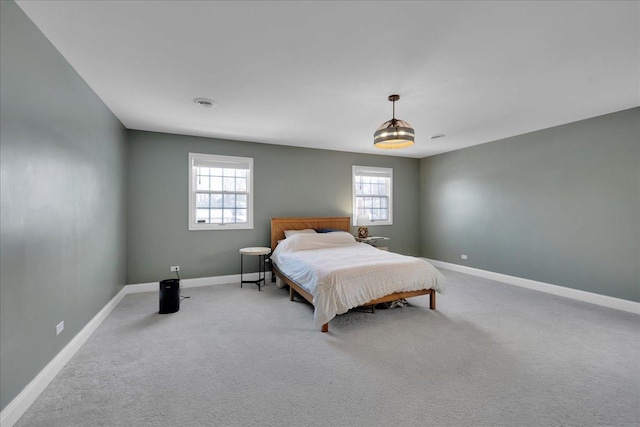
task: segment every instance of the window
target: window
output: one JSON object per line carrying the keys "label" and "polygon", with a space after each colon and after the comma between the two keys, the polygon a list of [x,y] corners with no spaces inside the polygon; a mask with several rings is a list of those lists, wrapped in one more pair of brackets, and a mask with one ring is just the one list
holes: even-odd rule
{"label": "window", "polygon": [[393,170],[390,168],[385,168],[361,166],[353,166],[353,225],[356,226],[355,222],[358,215],[370,215],[371,220],[374,225],[392,225],[392,174]]}
{"label": "window", "polygon": [[189,230],[253,229],[253,158],[223,156],[206,154],[189,153],[190,178],[189,183]]}

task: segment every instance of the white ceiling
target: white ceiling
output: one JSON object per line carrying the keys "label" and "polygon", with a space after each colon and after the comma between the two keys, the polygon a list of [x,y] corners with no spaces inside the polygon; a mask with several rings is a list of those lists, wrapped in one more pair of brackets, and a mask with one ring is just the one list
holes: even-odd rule
{"label": "white ceiling", "polygon": [[[527,2],[303,2],[281,1],[246,2],[168,1],[28,1],[16,2],[127,128],[287,145],[419,158],[634,107],[640,105],[640,3],[607,1]],[[391,117],[391,104],[386,98],[394,92],[402,96],[396,104],[396,117],[410,122],[416,130],[416,145],[392,151],[375,149],[372,144],[375,128]],[[205,110],[191,102],[196,97],[214,98],[219,107]],[[443,139],[429,140],[430,134],[447,134]]]}

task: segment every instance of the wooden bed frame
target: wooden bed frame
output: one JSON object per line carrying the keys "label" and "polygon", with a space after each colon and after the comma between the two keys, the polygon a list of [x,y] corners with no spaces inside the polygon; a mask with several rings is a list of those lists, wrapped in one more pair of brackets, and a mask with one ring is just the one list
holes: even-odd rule
{"label": "wooden bed frame", "polygon": [[[292,218],[271,218],[271,249],[273,253],[279,241],[285,238],[284,230],[298,230],[311,228],[315,229],[328,228],[342,230],[350,233],[350,217],[296,217]],[[362,306],[374,306],[380,303],[389,302],[401,299],[428,294],[430,297],[430,309],[436,310],[436,291],[432,289],[425,289],[416,291],[402,292],[393,293],[377,299],[370,301]],[[272,264],[273,272],[285,282],[290,288],[290,300],[293,301],[296,293],[313,305],[313,296],[299,285],[278,270],[276,266]],[[328,332],[328,323],[324,323],[321,329],[322,332]]]}

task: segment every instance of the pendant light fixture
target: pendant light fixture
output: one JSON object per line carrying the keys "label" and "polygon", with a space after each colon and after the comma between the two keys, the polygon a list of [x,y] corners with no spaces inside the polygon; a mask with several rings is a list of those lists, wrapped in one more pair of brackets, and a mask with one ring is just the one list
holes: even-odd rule
{"label": "pendant light fixture", "polygon": [[383,149],[394,149],[407,147],[414,144],[415,132],[409,123],[395,118],[395,102],[399,100],[400,96],[396,94],[388,96],[388,100],[393,102],[393,116],[391,120],[385,122],[378,128],[374,134],[374,146]]}

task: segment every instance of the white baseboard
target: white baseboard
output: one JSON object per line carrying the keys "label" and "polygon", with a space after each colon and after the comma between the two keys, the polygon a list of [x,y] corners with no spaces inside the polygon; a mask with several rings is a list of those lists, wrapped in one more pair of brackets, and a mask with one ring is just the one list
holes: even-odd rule
{"label": "white baseboard", "polygon": [[640,303],[636,302],[589,292],[541,282],[532,280],[479,269],[441,261],[424,258],[435,266],[480,277],[502,282],[534,290],[552,294],[586,302],[619,310],[636,314],[640,314]]}
{"label": "white baseboard", "polygon": [[41,393],[62,369],[113,310],[127,293],[126,285],[122,290],[107,303],[63,349],[55,356],[25,388],[0,412],[0,425],[3,427],[12,427],[26,411]]}
{"label": "white baseboard", "polygon": [[[236,283],[240,283],[241,277],[239,273],[235,275],[216,276],[187,279],[181,279],[180,281],[182,288],[190,288],[225,284]],[[126,286],[128,294],[156,291],[159,289],[159,282],[152,282],[150,283],[131,284]],[[254,273],[247,273],[243,274],[243,280],[258,280],[258,272]]]}
{"label": "white baseboard", "polygon": [[[127,294],[155,291],[159,291],[159,282],[127,285],[102,308],[87,324],[39,373],[0,413],[0,427],[12,427],[20,418],[48,385],[82,346],[93,333]],[[189,288],[234,283],[240,283],[240,274],[188,279],[181,279],[181,285],[185,288]],[[248,273],[243,275],[244,280],[258,280],[258,273]]]}

